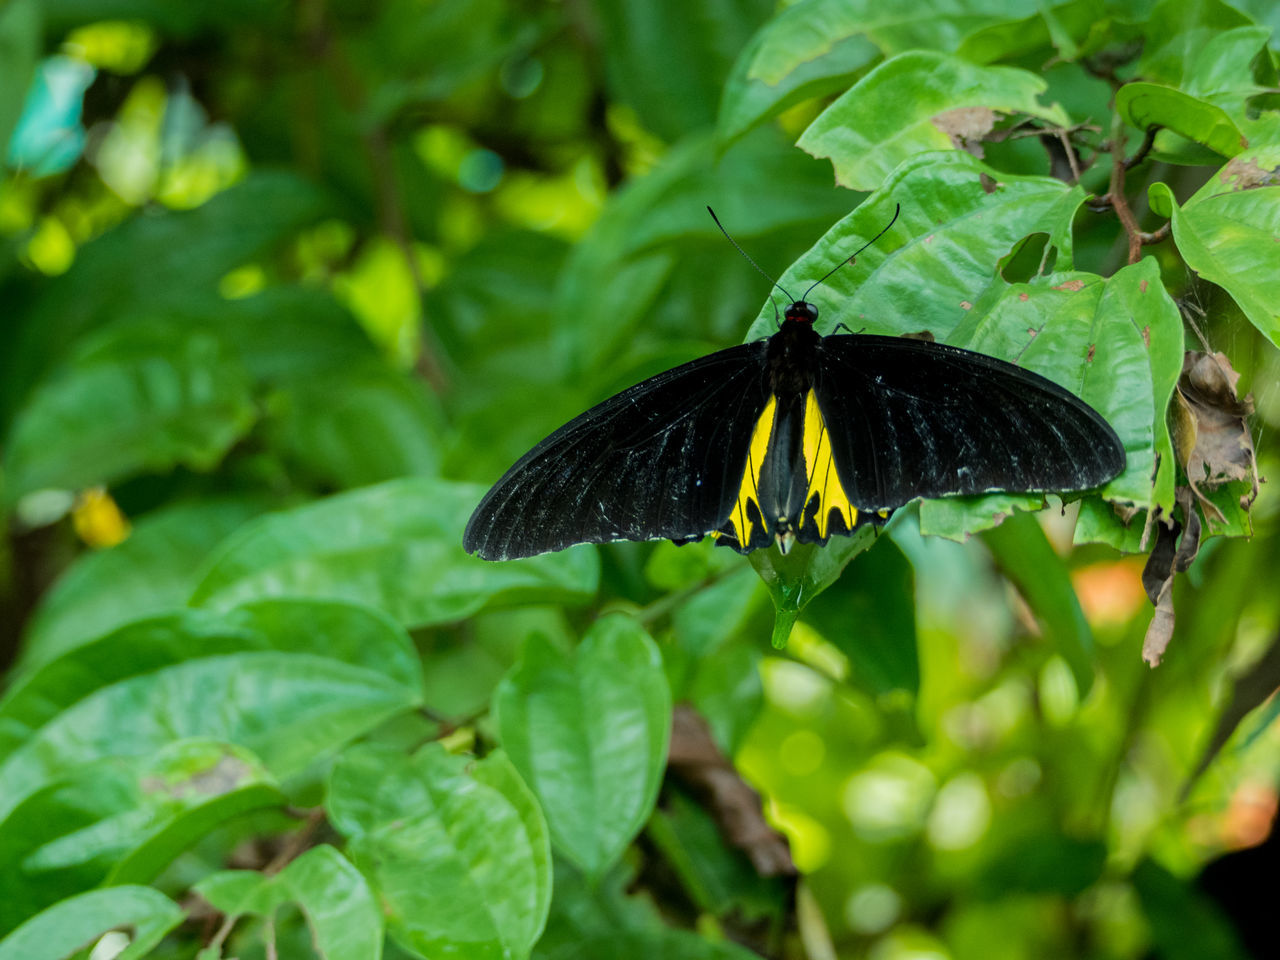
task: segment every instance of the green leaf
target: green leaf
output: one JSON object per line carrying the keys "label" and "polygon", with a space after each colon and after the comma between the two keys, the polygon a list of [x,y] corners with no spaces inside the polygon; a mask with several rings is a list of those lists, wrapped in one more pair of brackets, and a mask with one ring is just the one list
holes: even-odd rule
{"label": "green leaf", "polygon": [[[964,319],[995,276],[997,262],[1027,235],[1041,231],[1057,238],[1060,259],[1070,260],[1070,221],[1085,194],[1051,178],[1013,176],[999,173],[966,153],[951,151],[914,157],[895,170],[877,192],[835,225],[778,279],[787,289],[804,290],[878,233],[893,219],[895,205],[902,205],[897,222],[877,243],[859,255],[858,262],[834,273],[812,297],[822,310],[818,328],[829,333],[841,322],[854,330],[891,335],[928,330],[941,341]],[[772,306],[766,302],[745,339],[767,337],[777,329]],[[993,190],[984,185],[983,175],[995,181]]]}
{"label": "green leaf", "polygon": [[727,244],[705,209],[709,204],[738,241],[750,244],[753,258],[770,263],[762,242],[793,257],[795,241],[780,243],[789,233],[806,237],[848,210],[849,198],[832,189],[827,166],[796,151],[776,129],[764,128],[752,132],[720,154],[714,135],[692,137],[673,148],[651,172],[617,192],[585,238],[572,251],[561,278],[555,310],[570,355],[567,369],[553,369],[557,386],[590,376],[613,355],[632,356],[638,337],[648,334],[686,340],[716,332],[719,340],[736,341],[744,317],[750,315],[765,288],[752,267]]}
{"label": "green leaf", "polygon": [[1081,55],[1081,44],[1095,31],[1112,40],[1118,32],[1096,0],[1070,0],[1057,3],[1037,3],[1035,13],[1018,17],[1026,12],[1028,4],[1008,18],[975,31],[966,37],[955,52],[963,58],[979,63],[992,63],[1002,60],[1015,61],[1036,53],[1051,53],[1061,61],[1074,61]]}
{"label": "green leaf", "polygon": [[495,691],[493,702],[498,733],[510,759],[539,800],[558,851],[594,878],[613,865],[650,815],[662,780],[671,725],[671,698],[659,652],[647,633],[632,619],[620,614],[607,617],[593,625],[572,657],[563,654],[536,633],[528,639],[521,662]]}
{"label": "green leaf", "polygon": [[1150,12],[1144,32],[1142,54],[1137,66],[1138,75],[1144,79],[1165,83],[1175,87],[1181,86],[1201,53],[1214,37],[1232,28],[1253,25],[1249,18],[1221,0],[1164,0]]}
{"label": "green leaf", "polygon": [[838,184],[857,190],[876,190],[896,166],[920,153],[960,147],[953,125],[957,116],[949,111],[980,109],[991,112],[965,139],[979,140],[997,120],[996,114],[1025,114],[1062,127],[1070,123],[1062,108],[1042,106],[1037,97],[1048,88],[1045,81],[1033,73],[1010,67],[981,67],[946,54],[918,51],[897,56],[876,68],[823,112],[802,135],[797,145],[812,155],[833,160]]}
{"label": "green leaf", "polygon": [[1211,956],[1217,960],[1245,960],[1254,954],[1245,949],[1230,921],[1216,904],[1151,859],[1144,859],[1133,873],[1133,883],[1148,921],[1154,946],[1162,960],[1197,960]]}
{"label": "green leaf", "polygon": [[440,459],[437,418],[424,385],[410,379],[378,360],[324,378],[294,385],[272,398],[265,422],[267,442],[298,467],[297,473],[314,478],[319,485],[356,487],[408,475],[429,476],[438,473]]}
{"label": "green leaf", "polygon": [[874,543],[873,527],[864,524],[848,537],[832,537],[825,547],[809,544],[796,544],[785,557],[775,547],[751,552],[747,557],[768,590],[775,606],[775,622],[771,640],[775,648],[782,649],[786,644],[797,618],[806,605],[837,580],[851,559]]}
{"label": "green leaf", "polygon": [[758,31],[737,58],[722,95],[718,119],[718,133],[722,144],[729,144],[759,124],[799,102],[844,89],[862,70],[880,57],[881,50],[861,31],[859,23],[847,21],[850,3],[837,4],[824,0],[803,0],[785,8]]}
{"label": "green leaf", "polygon": [[[1156,452],[1171,464],[1172,460],[1164,414],[1181,367],[1181,326],[1174,306],[1164,291],[1157,262],[1150,259],[1122,270],[1109,280],[1087,273],[1058,274],[1026,283],[999,288],[948,338],[952,343],[1016,363],[1045,376],[1080,396],[1107,419],[1125,446],[1127,461],[1124,472],[1105,486],[1101,494],[1110,499],[1149,506],[1154,503],[1152,480]],[[1172,506],[1170,474],[1160,479],[1161,504]],[[928,532],[940,532],[931,517]],[[1013,503],[1023,505],[1015,494]]]}
{"label": "green leaf", "polygon": [[192,888],[219,911],[229,916],[248,914],[269,917],[284,903],[293,902],[299,905],[312,931],[316,949],[323,960],[380,960],[383,946],[383,921],[379,906],[364,876],[333,846],[319,845],[302,854],[277,875],[267,876],[251,871],[230,871],[212,875]]}
{"label": "green leaf", "polygon": [[183,740],[161,748],[154,756],[106,760],[81,767],[23,800],[0,825],[0,933],[7,932],[27,917],[69,895],[101,884],[148,883],[200,838],[221,825],[256,808],[283,807],[285,799],[256,758],[244,750],[208,740]]}
{"label": "green leaf", "polygon": [[1248,145],[1248,141],[1229,115],[1220,107],[1174,88],[1152,83],[1138,82],[1123,85],[1116,94],[1115,108],[1127,122],[1142,130],[1155,126],[1167,128],[1226,157],[1235,156]]}
{"label": "green leaf", "polygon": [[686,892],[700,911],[719,917],[735,916],[748,921],[766,919],[781,921],[787,909],[790,885],[781,877],[762,877],[743,850],[728,845],[718,824],[708,812],[680,791],[673,789],[662,807],[656,810],[647,829],[647,836],[674,870]]}
{"label": "green leaf", "polygon": [[1107,848],[1101,841],[1083,839],[1047,831],[1030,831],[1023,829],[1005,837],[987,856],[977,880],[975,892],[982,898],[996,900],[1018,894],[1043,894],[1050,893],[1073,897],[1097,883],[1106,865]]}
{"label": "green leaf", "polygon": [[166,472],[180,465],[203,471],[214,468],[234,442],[245,434],[255,419],[248,377],[240,362],[216,338],[167,324],[114,327],[82,344],[73,359],[40,386],[17,416],[5,454],[6,491],[11,500],[44,488],[78,489],[150,472]]}
{"label": "green leaf", "polygon": [[582,603],[594,594],[598,580],[598,556],[591,546],[507,563],[491,563],[465,554],[460,543],[466,520],[483,491],[478,487],[425,478],[408,478],[354,491],[253,521],[224,545],[191,598],[192,605],[226,609],[251,599],[272,596],[304,596],[341,598],[381,608],[410,628],[462,619],[490,606],[531,602]]}
{"label": "green leaf", "polygon": [[548,951],[539,950],[536,955],[541,960],[597,960],[602,957],[608,957],[612,960],[649,960],[658,956],[666,960],[755,960],[759,955],[728,941],[713,941],[689,931],[676,929],[661,929],[650,931],[624,930],[588,938],[575,942],[567,943]]}
{"label": "green leaf", "polygon": [[105,757],[146,755],[180,739],[205,737],[243,746],[255,752],[274,775],[283,778],[302,771],[310,762],[422,700],[416,657],[406,635],[383,615],[366,608],[337,602],[271,601],[221,615],[199,610],[138,621],[77,649],[27,675],[0,702],[0,814],[7,815],[22,799],[79,767]]}
{"label": "green leaf", "polygon": [[654,0],[641,4],[622,4],[597,0],[590,5],[600,23],[600,44],[608,85],[614,97],[636,111],[643,126],[669,142],[713,124],[721,89],[735,54],[774,8],[768,0],[725,0],[692,18],[682,0]]}
{"label": "green leaf", "polygon": [[1280,345],[1280,302],[1274,281],[1280,269],[1280,184],[1280,147],[1266,146],[1247,150],[1228,163],[1180,208],[1168,187],[1162,183],[1153,183],[1149,191],[1153,208],[1171,212],[1174,241],[1188,265],[1202,277],[1226,289],[1255,327],[1274,343]]}
{"label": "green leaf", "polygon": [[1004,575],[1015,585],[1041,624],[1049,641],[1070,667],[1081,699],[1086,696],[1093,682],[1093,636],[1074,589],[1065,563],[1055,552],[1035,517],[1022,512],[983,534],[983,539]]}
{"label": "green leaf", "polygon": [[351,838],[351,855],[376,889],[393,937],[410,949],[431,957],[464,957],[476,960],[527,957],[545,924],[551,893],[551,862],[546,827],[536,802],[501,751],[480,760],[451,755],[432,743],[409,758],[391,749],[369,745],[348,750],[333,769],[327,806],[333,826]]}
{"label": "green leaf", "polygon": [[128,538],[115,547],[83,553],[44,596],[28,624],[24,640],[23,667],[27,669],[52,660],[81,643],[106,634],[124,623],[183,606],[197,581],[207,555],[223,538],[264,509],[266,503],[243,499],[215,499],[179,504],[149,514],[139,521]]}
{"label": "green leaf", "polygon": [[33,78],[41,47],[41,12],[38,0],[11,0],[0,9],[0,167],[4,166],[9,140],[23,112],[26,94]]}
{"label": "green leaf", "polygon": [[185,913],[179,906],[156,890],[139,886],[122,886],[87,892],[58,903],[32,918],[0,942],[0,960],[61,960],[78,949],[89,945],[105,932],[120,927],[132,927],[131,944],[117,956],[117,960],[134,960],[143,956],[158,944],[164,936],[184,919]]}
{"label": "green leaf", "polygon": [[29,389],[82,335],[109,320],[146,314],[155,318],[171,307],[181,314],[193,296],[213,294],[220,279],[230,270],[267,254],[296,231],[327,212],[327,200],[312,184],[290,173],[258,171],[194,210],[133,218],[81,247],[70,270],[47,285],[24,313],[9,357],[4,358],[6,375],[0,379],[0,413],[10,413]]}
{"label": "green leaf", "polygon": [[853,681],[876,695],[902,689],[914,697],[919,691],[920,675],[915,618],[914,575],[910,562],[893,541],[886,537],[877,539],[874,550],[854,557],[837,584],[828,589],[805,609],[802,619],[848,657]]}
{"label": "green leaf", "polygon": [[1266,49],[1272,32],[1271,27],[1243,26],[1214,35],[1197,54],[1183,85],[1188,93],[1221,107],[1247,130],[1252,125],[1249,113],[1249,99],[1276,87],[1276,69]]}

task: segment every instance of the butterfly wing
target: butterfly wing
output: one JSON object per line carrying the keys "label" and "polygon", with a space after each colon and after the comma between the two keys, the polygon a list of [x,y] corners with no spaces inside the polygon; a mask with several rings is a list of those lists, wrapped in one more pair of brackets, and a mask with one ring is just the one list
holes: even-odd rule
{"label": "butterfly wing", "polygon": [[577,543],[668,538],[681,541],[700,537],[723,525],[739,496],[753,431],[769,398],[764,341],[719,351],[648,379],[593,407],[547,437],[516,463],[485,496],[470,519],[464,537],[464,549],[489,560],[512,559],[561,549]]}
{"label": "butterfly wing", "polygon": [[1097,487],[1119,474],[1125,466],[1124,446],[1106,420],[1077,396],[1046,378],[1006,362],[971,351],[914,339],[865,335],[834,335],[821,339],[814,388],[839,478],[849,502],[862,510],[894,509],[915,498],[995,492],[1068,492]]}

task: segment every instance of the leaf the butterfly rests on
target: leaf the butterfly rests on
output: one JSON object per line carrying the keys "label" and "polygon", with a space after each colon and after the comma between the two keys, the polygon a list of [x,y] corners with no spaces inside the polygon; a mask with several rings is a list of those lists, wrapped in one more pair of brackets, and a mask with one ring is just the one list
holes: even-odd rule
{"label": "leaf the butterfly rests on", "polygon": [[1105,419],[1075,395],[1038,374],[978,353],[917,339],[847,334],[821,336],[813,329],[817,308],[800,299],[789,306],[778,332],[764,340],[719,351],[639,383],[589,410],[547,437],[513,466],[477,506],[464,535],[464,548],[488,560],[512,559],[564,548],[576,543],[667,538],[681,543],[708,536],[743,553],[777,543],[784,553],[796,542],[824,544],[832,534],[848,535],[866,522],[880,522],[911,499],[997,492],[1073,492],[1101,486],[1125,467],[1124,446]]}

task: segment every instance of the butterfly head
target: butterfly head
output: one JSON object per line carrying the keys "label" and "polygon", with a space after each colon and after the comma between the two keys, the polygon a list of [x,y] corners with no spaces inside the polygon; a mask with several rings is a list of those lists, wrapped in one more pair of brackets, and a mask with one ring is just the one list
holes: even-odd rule
{"label": "butterfly head", "polygon": [[799,300],[791,303],[785,310],[785,320],[791,322],[798,322],[811,325],[816,321],[819,312],[817,306],[804,300]]}

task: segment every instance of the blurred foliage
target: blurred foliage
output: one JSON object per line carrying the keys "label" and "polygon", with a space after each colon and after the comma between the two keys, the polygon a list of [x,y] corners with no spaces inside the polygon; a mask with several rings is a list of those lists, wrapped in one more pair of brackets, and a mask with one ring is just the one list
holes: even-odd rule
{"label": "blurred foliage", "polygon": [[[1276,472],[1280,322],[1280,14],[1264,0],[931,0],[897,7],[860,0],[625,2],[618,0],[231,0],[0,0],[0,641],[8,671],[0,704],[0,958],[92,957],[568,958],[1248,958],[1280,954],[1270,914],[1248,915],[1250,877],[1232,858],[1269,856],[1280,781],[1280,598],[1271,582],[1280,557],[1275,497],[1254,479]],[[1018,495],[925,502],[827,547],[741,557],[703,545],[610,544],[496,565],[463,554],[460,533],[485,484],[565,419],[639,378],[775,328],[771,290],[704,214],[708,203],[758,263],[801,290],[902,213],[882,239],[815,292],[824,328],[920,334],[1020,362],[1074,389],[1109,418],[1126,445],[1129,468],[1103,490],[1069,504]],[[1192,383],[1186,348],[1215,352],[1216,381]]]}

